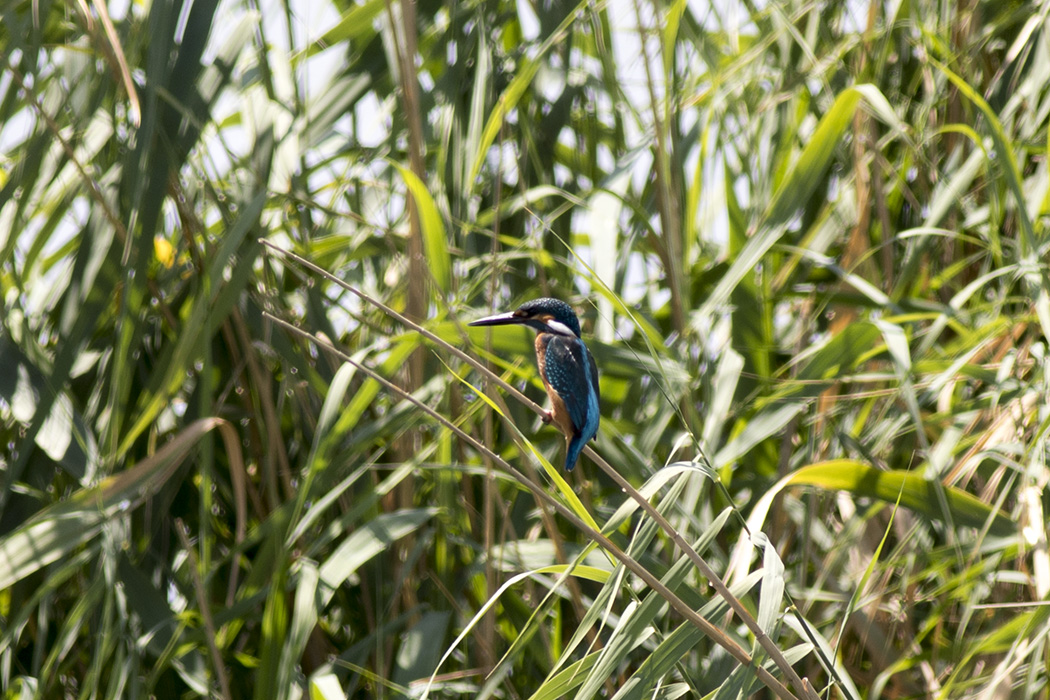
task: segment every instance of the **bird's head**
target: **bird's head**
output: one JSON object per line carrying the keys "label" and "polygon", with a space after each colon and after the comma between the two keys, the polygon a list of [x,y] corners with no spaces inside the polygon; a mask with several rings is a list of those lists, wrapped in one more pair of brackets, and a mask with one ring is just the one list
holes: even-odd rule
{"label": "bird's head", "polygon": [[526,325],[540,332],[579,338],[582,334],[578,318],[570,305],[563,301],[551,298],[541,298],[524,303],[514,311],[487,317],[469,323],[470,326],[519,325]]}

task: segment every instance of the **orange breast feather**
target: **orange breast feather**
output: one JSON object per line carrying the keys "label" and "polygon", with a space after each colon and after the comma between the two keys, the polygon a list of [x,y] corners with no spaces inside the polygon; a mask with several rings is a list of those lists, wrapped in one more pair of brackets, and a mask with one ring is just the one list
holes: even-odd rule
{"label": "orange breast feather", "polygon": [[535,346],[539,371],[551,403],[551,412],[554,422],[569,439],[576,431],[565,403],[557,393],[553,390],[546,377],[546,346],[550,339],[542,333],[536,336]]}

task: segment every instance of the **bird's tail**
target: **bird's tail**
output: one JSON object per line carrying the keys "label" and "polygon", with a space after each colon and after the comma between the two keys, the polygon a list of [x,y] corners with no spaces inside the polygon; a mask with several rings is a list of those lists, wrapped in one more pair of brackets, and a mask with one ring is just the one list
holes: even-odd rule
{"label": "bird's tail", "polygon": [[581,434],[577,433],[567,442],[567,447],[565,467],[566,471],[572,471],[587,441]]}

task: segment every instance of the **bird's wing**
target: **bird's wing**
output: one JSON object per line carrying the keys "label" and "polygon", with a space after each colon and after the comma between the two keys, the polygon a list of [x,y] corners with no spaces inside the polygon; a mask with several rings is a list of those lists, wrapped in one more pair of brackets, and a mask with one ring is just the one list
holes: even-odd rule
{"label": "bird's wing", "polygon": [[597,366],[593,355],[588,349],[587,356],[589,361],[590,377],[594,393],[594,400],[595,420],[591,439],[594,439],[597,433],[598,422],[600,413],[600,386]]}
{"label": "bird's wing", "polygon": [[592,386],[594,390],[596,399],[600,400],[600,390],[598,369],[593,354],[588,350],[587,354],[589,362],[590,375]]}
{"label": "bird's wing", "polygon": [[587,421],[588,393],[591,389],[589,372],[598,375],[592,359],[588,364],[584,358],[584,349],[580,341],[555,335],[548,343],[544,370],[548,384],[554,389],[565,404],[577,433],[583,429]]}

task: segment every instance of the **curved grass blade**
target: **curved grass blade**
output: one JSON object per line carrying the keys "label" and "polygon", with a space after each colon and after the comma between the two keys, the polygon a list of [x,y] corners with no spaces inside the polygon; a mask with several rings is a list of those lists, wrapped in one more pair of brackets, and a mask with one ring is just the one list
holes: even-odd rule
{"label": "curved grass blade", "polygon": [[219,418],[208,418],[195,421],[153,455],[126,471],[103,480],[98,486],[80,490],[68,500],[45,508],[27,523],[0,540],[0,591],[65,555],[97,535],[106,521],[137,508],[169,480],[200,440],[213,429],[219,428],[228,453],[239,458],[241,451],[235,431],[227,422]]}
{"label": "curved grass blade", "polygon": [[[893,505],[899,501],[899,505],[936,522],[944,522],[945,516],[938,493],[942,488],[949,513],[955,525],[960,527],[987,528],[990,535],[998,537],[1007,537],[1015,533],[1017,528],[1013,521],[976,497],[960,489],[930,481],[917,473],[904,471],[884,471],[854,460],[840,459],[810,465],[787,475],[761,497],[747,521],[752,532],[760,531],[774,499],[781,491],[790,486],[812,486],[831,491],[847,491],[856,496],[873,498]],[[735,580],[746,574],[754,545],[749,538],[743,537],[738,543],[731,558],[728,579]]]}
{"label": "curved grass blade", "polygon": [[417,208],[422,226],[424,249],[429,269],[440,290],[447,293],[451,284],[451,264],[445,227],[442,218],[433,198],[424,183],[408,168],[395,164],[405,183]]}

